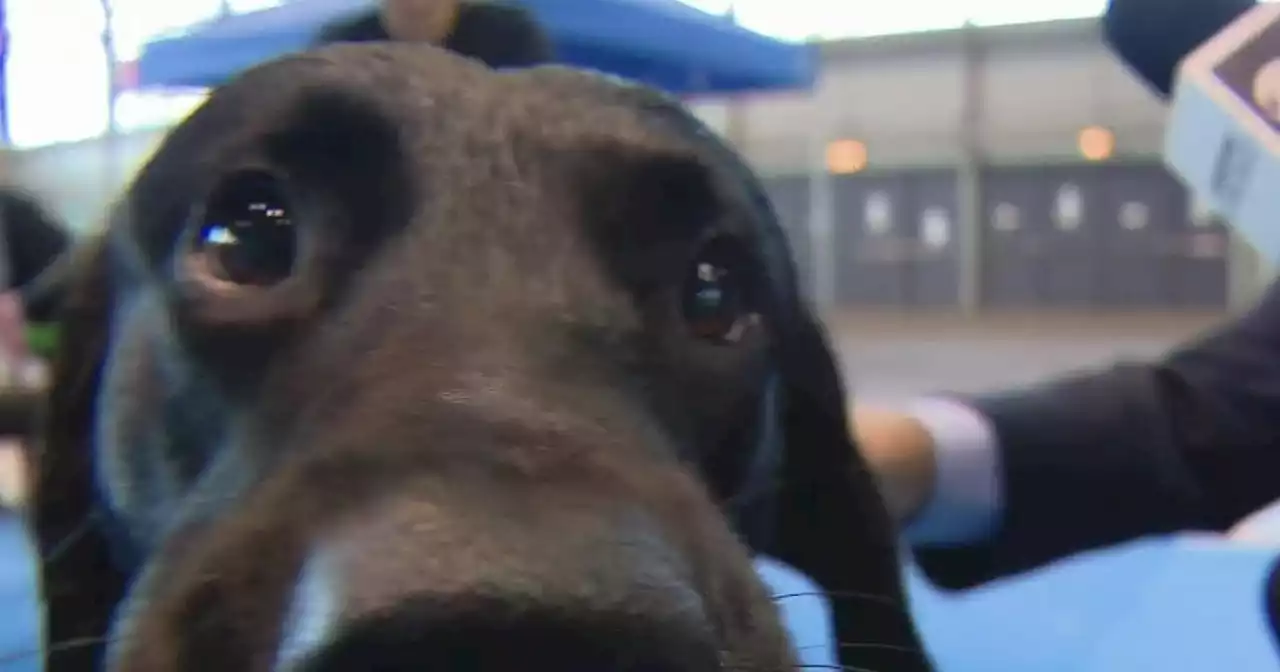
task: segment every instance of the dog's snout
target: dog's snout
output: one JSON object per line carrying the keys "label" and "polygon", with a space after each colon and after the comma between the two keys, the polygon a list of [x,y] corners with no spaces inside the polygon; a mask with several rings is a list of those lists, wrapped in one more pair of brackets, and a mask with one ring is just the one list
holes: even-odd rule
{"label": "dog's snout", "polygon": [[399,505],[324,535],[304,563],[284,614],[275,668],[277,672],[332,672],[352,670],[433,670],[497,672],[544,668],[570,672],[706,672],[719,669],[717,641],[700,598],[667,545],[641,522],[545,506],[521,522],[492,518],[493,510],[455,514],[421,504]]}

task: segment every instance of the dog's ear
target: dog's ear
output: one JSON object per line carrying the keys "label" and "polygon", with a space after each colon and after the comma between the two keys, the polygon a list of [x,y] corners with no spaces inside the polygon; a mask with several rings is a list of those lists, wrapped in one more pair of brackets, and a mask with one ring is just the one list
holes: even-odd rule
{"label": "dog's ear", "polygon": [[[769,321],[773,337],[772,373],[759,400],[754,427],[742,427],[728,437],[729,450],[718,451],[731,467],[713,464],[703,468],[713,492],[728,497],[727,512],[754,551],[771,556],[808,575],[824,589],[830,602],[842,669],[926,672],[932,669],[909,610],[897,540],[897,532],[875,480],[855,446],[847,417],[848,404],[838,365],[822,325],[802,296],[791,245],[759,178],[731,148],[686,114],[683,122],[702,129],[698,134],[707,152],[740,187],[756,214],[758,251],[767,289]],[[725,489],[724,474],[736,488]]]}
{"label": "dog's ear", "polygon": [[113,611],[124,593],[127,577],[114,566],[109,534],[98,506],[92,440],[97,393],[108,342],[111,293],[107,243],[99,238],[73,251],[63,268],[59,342],[52,363],[51,379],[39,439],[28,461],[30,492],[26,510],[39,554],[38,582],[43,607],[44,669],[49,672],[92,672],[100,669],[103,646]]}
{"label": "dog's ear", "polygon": [[851,440],[846,413],[847,403],[836,360],[819,321],[797,299],[793,311],[776,325],[779,381],[773,404],[783,445],[775,473],[778,480],[772,504],[773,527],[766,552],[810,576],[829,594],[841,664],[856,669],[893,670],[897,672],[927,671],[931,668],[910,614],[898,552],[897,533],[872,476]]}
{"label": "dog's ear", "polygon": [[922,672],[932,669],[909,611],[895,528],[876,483],[853,441],[847,414],[848,403],[838,363],[821,322],[801,296],[793,253],[772,207],[757,180],[744,167],[743,176],[764,219],[761,240],[772,296],[775,376],[763,396],[755,438],[757,467],[740,498],[756,509],[744,518],[765,526],[765,531],[744,529],[758,552],[770,555],[808,575],[825,590],[831,605],[841,665],[846,669],[891,670],[898,672]]}

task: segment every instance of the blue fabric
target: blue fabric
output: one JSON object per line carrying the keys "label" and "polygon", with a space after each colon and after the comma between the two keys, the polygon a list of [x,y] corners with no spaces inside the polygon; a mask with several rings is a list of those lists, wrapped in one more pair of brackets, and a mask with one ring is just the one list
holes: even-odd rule
{"label": "blue fabric", "polygon": [[[1262,610],[1262,588],[1276,552],[1190,538],[1171,538],[1146,541],[1072,560],[1032,575],[961,594],[939,594],[914,572],[908,571],[913,607],[940,672],[1081,672],[1221,670],[1255,671],[1280,669]],[[3,519],[0,530],[0,672],[37,672],[38,664],[28,653],[39,643],[29,544],[17,522]],[[792,596],[779,601],[803,663],[816,666],[831,665],[837,661],[828,624],[828,603],[815,595],[815,584],[790,569],[763,559],[758,568],[776,595]]]}
{"label": "blue fabric", "polygon": [[4,514],[0,515],[0,541],[0,672],[39,672],[38,661],[30,655],[40,644],[39,628],[37,619],[39,606],[34,583],[33,547],[20,523]]}
{"label": "blue fabric", "polygon": [[1170,672],[1280,669],[1262,605],[1267,573],[1277,554],[1274,550],[1236,546],[1220,540],[1174,537],[1141,541],[1110,550],[1088,554],[1026,576],[962,593],[943,594],[933,589],[914,571],[910,582],[915,613],[941,672]]}
{"label": "blue fabric", "polygon": [[[722,17],[708,15],[675,0],[524,0],[523,4],[546,25],[564,62],[642,81],[680,94],[810,87],[816,78],[816,56],[811,46],[782,42],[742,28]],[[248,67],[277,56],[306,48],[325,23],[372,8],[373,0],[297,0],[272,9],[224,18],[148,44],[138,62],[139,86],[212,86]]]}

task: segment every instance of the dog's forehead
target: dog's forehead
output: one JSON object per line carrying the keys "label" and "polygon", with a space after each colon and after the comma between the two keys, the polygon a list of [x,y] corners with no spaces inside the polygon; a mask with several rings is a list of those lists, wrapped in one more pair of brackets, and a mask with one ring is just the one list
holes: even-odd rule
{"label": "dog's forehead", "polygon": [[[128,195],[132,213],[148,220],[174,222],[226,171],[262,158],[265,150],[282,136],[294,135],[293,146],[309,146],[304,163],[332,163],[330,172],[350,173],[356,162],[375,156],[400,156],[410,181],[449,191],[465,181],[493,197],[508,187],[516,188],[535,172],[551,183],[583,194],[602,177],[606,181],[647,158],[673,159],[696,168],[718,192],[742,182],[739,163],[699,121],[666,95],[601,75],[554,66],[500,72],[428,45],[382,43],[335,45],[278,60],[252,69],[216,90],[207,102],[172,132],[137,177]],[[317,145],[336,149],[318,154]]]}
{"label": "dog's forehead", "polygon": [[365,106],[394,125],[407,145],[424,150],[453,142],[476,147],[477,141],[489,141],[494,146],[512,142],[514,136],[543,138],[550,143],[607,143],[641,152],[698,153],[705,129],[690,117],[687,124],[666,123],[680,104],[656,92],[603,75],[554,66],[499,72],[441,49],[425,45],[388,43],[332,46],[261,66],[218,91],[211,102],[224,108],[253,100],[249,107],[259,112],[255,119],[239,116],[239,121],[256,121],[259,128],[296,121],[298,108],[313,99],[341,97]]}
{"label": "dog's forehead", "polygon": [[[280,166],[286,173],[301,165],[302,183],[343,203],[393,203],[401,214],[381,218],[384,222],[451,221],[458,226],[432,227],[430,235],[468,238],[457,242],[477,251],[473,222],[485,222],[485,230],[537,236],[547,246],[569,239],[545,229],[627,237],[608,246],[620,249],[651,245],[629,239],[638,235],[660,243],[694,242],[710,226],[725,226],[773,250],[779,240],[758,184],[742,160],[682,105],[665,94],[596,73],[555,66],[499,71],[428,45],[379,43],[335,45],[277,60],[251,69],[215,91],[198,110],[172,131],[135,180],[114,220],[128,223],[115,231],[140,244],[146,260],[163,262],[178,230],[221,177],[247,164]],[[293,157],[282,162],[273,153],[283,146]],[[585,228],[560,223],[593,224]]]}

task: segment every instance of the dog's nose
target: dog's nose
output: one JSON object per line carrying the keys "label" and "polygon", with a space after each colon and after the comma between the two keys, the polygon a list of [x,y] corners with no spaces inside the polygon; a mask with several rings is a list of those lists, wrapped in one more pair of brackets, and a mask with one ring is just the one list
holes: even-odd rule
{"label": "dog's nose", "polygon": [[608,613],[568,608],[545,609],[493,599],[466,598],[471,604],[446,605],[429,596],[418,601],[411,599],[387,611],[359,617],[318,642],[319,646],[305,655],[286,660],[276,669],[312,672],[352,672],[357,670],[384,672],[512,672],[543,669],[565,672],[712,672],[720,668],[710,640],[679,626],[686,625],[620,609]]}
{"label": "dog's nose", "polygon": [[[566,672],[708,672],[720,669],[719,654],[702,602],[663,543],[638,527],[607,534],[600,523],[559,531],[544,529],[495,529],[474,519],[447,523],[419,521],[418,527],[365,521],[323,541],[306,560],[285,613],[275,668],[276,672],[421,671],[511,672],[545,668]],[[469,528],[471,539],[452,534]]]}

